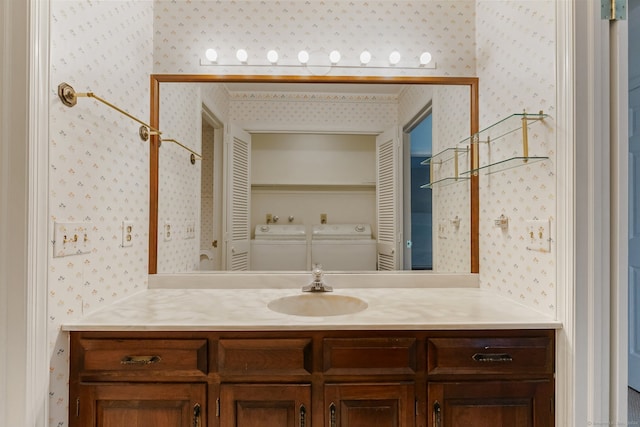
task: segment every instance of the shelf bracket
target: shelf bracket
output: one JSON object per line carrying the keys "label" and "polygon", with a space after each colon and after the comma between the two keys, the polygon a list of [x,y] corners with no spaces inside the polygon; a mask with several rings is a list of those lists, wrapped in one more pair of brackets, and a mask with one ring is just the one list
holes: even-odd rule
{"label": "shelf bracket", "polygon": [[523,153],[523,157],[526,159],[528,156],[528,120],[525,112],[522,118],[522,139]]}

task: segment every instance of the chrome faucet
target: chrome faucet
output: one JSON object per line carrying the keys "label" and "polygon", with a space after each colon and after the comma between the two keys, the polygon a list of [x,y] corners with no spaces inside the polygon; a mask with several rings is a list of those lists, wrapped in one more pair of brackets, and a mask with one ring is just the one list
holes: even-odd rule
{"label": "chrome faucet", "polygon": [[313,280],[310,284],[303,287],[302,290],[304,292],[329,292],[333,291],[332,287],[325,284],[322,279],[324,273],[320,264],[315,264],[312,270],[312,274]]}

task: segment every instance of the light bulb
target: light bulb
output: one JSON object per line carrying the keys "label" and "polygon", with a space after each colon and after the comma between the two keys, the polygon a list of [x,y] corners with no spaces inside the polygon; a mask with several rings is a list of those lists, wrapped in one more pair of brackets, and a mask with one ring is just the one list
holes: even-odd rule
{"label": "light bulb", "polygon": [[238,49],[236,53],[236,57],[238,60],[239,61],[243,63],[247,62],[248,56],[248,54],[246,50],[242,49]]}
{"label": "light bulb", "polygon": [[420,65],[426,65],[431,62],[432,57],[430,53],[425,51],[420,56]]}
{"label": "light bulb", "polygon": [[303,50],[301,50],[298,54],[298,59],[300,63],[305,64],[309,61],[309,54],[307,51]]}
{"label": "light bulb", "polygon": [[341,59],[341,55],[339,51],[335,50],[333,50],[329,55],[330,62],[333,64],[337,64],[340,60]]}
{"label": "light bulb", "polygon": [[401,58],[401,56],[399,52],[397,51],[393,51],[389,56],[389,62],[391,65],[395,65],[399,63]]}
{"label": "light bulb", "polygon": [[206,50],[205,55],[206,59],[212,62],[216,62],[218,57],[217,51],[215,49],[211,48],[210,48]]}
{"label": "light bulb", "polygon": [[360,60],[361,64],[365,65],[369,63],[371,61],[371,57],[372,59],[371,53],[366,50],[360,54]]}
{"label": "light bulb", "polygon": [[278,61],[278,53],[274,50],[270,50],[267,54],[267,58],[270,63],[273,64],[277,63]]}

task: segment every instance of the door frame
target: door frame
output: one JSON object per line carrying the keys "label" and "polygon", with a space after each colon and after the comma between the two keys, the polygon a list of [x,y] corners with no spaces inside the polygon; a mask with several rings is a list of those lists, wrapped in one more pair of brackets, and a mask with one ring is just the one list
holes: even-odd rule
{"label": "door frame", "polygon": [[[557,199],[560,219],[571,230],[558,229],[558,283],[564,285],[564,290],[558,293],[558,314],[565,327],[559,332],[557,364],[558,379],[557,398],[561,414],[557,414],[557,425],[627,425],[627,353],[628,313],[626,302],[628,289],[627,276],[627,174],[626,154],[628,142],[627,114],[617,114],[627,101],[622,90],[626,91],[626,48],[628,35],[626,21],[608,21],[601,18],[600,3],[574,0],[570,2],[557,2],[558,44],[558,125],[560,141],[566,141],[570,147],[558,146],[559,156],[565,150],[564,170],[559,170]],[[565,59],[567,52],[573,55]]]}
{"label": "door frame", "polygon": [[3,104],[0,110],[2,125],[0,161],[4,164],[2,178],[8,180],[0,186],[0,200],[8,201],[6,215],[0,215],[0,233],[4,243],[0,243],[0,264],[6,263],[6,268],[0,268],[0,278],[2,290],[0,326],[0,376],[2,387],[0,391],[0,424],[45,427],[49,421],[49,351],[47,310],[48,246],[48,212],[49,77],[49,0],[0,1],[0,18],[3,30],[0,35],[1,44],[6,48],[0,54],[4,58],[0,82]]}
{"label": "door frame", "polygon": [[610,71],[611,99],[610,103],[611,113],[610,146],[611,158],[611,251],[610,256],[612,260],[611,273],[611,302],[610,306],[612,322],[610,342],[611,348],[610,371],[612,376],[610,398],[610,419],[612,424],[626,424],[628,420],[628,349],[629,315],[628,294],[629,290],[628,275],[629,258],[628,253],[629,207],[629,170],[628,166],[629,130],[628,109],[629,105],[628,40],[628,20],[623,20],[611,21],[609,37],[610,61],[612,66]]}

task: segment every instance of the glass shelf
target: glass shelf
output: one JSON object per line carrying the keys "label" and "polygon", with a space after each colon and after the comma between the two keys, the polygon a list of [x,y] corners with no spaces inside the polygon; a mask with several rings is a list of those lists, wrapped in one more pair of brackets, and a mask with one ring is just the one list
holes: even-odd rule
{"label": "glass shelf", "polygon": [[533,123],[541,121],[550,116],[541,112],[536,114],[526,113],[518,113],[510,115],[486,128],[479,131],[478,133],[459,142],[459,144],[470,144],[476,134],[479,138],[479,142],[495,141],[517,131],[521,131],[523,127],[523,117],[527,122],[527,126]]}
{"label": "glass shelf", "polygon": [[[471,178],[468,176],[460,176],[457,178],[453,177],[449,177],[438,180],[431,183],[425,184],[420,186],[420,188],[425,189],[431,189],[437,186],[446,186],[457,183],[467,181]],[[468,175],[468,172],[464,173]]]}
{"label": "glass shelf", "polygon": [[480,168],[468,171],[461,173],[464,175],[470,175],[476,172],[482,171],[487,175],[503,171],[514,168],[532,164],[546,160],[549,160],[549,157],[514,157],[481,167]]}
{"label": "glass shelf", "polygon": [[421,162],[420,165],[428,165],[432,163],[440,162],[442,163],[446,162],[455,158],[456,154],[467,153],[469,148],[451,147],[444,150]]}

